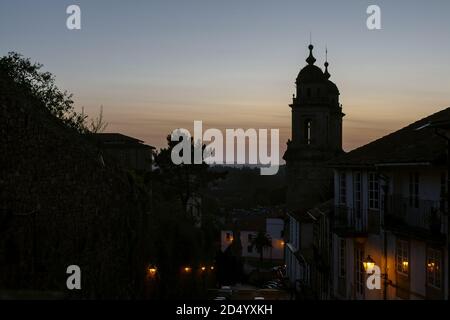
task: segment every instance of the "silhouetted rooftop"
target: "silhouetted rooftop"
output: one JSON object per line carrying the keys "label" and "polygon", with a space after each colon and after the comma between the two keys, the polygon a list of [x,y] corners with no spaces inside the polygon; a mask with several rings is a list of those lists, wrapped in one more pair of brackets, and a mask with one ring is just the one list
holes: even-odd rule
{"label": "silhouetted rooftop", "polygon": [[435,129],[425,127],[429,123],[445,122],[450,120],[450,107],[411,124],[406,127],[352,151],[331,161],[330,164],[333,167],[346,166],[363,166],[399,164],[418,163],[423,163],[444,164],[446,160],[447,141],[435,134]]}
{"label": "silhouetted rooftop", "polygon": [[114,144],[118,144],[122,145],[126,144],[130,144],[138,146],[149,147],[153,149],[155,149],[153,146],[147,145],[143,143],[143,141],[135,138],[118,133],[95,133],[93,135],[95,139],[105,144],[111,145]]}
{"label": "silhouetted rooftop", "polygon": [[315,65],[308,65],[301,69],[297,77],[296,82],[299,83],[318,82],[322,82],[327,80],[322,70],[322,69]]}

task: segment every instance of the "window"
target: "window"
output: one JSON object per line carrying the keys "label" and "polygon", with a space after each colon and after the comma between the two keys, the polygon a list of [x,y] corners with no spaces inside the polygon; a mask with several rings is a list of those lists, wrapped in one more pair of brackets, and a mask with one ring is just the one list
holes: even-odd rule
{"label": "window", "polygon": [[226,239],[227,241],[231,241],[232,239],[231,233],[227,232],[226,235]]}
{"label": "window", "polygon": [[442,254],[440,250],[429,248],[427,252],[427,284],[436,288],[440,289],[441,287],[442,273],[441,269],[442,265]]}
{"label": "window", "polygon": [[412,172],[414,173],[410,173],[409,180],[409,201],[410,207],[419,208],[419,173],[417,172]]}
{"label": "window", "polygon": [[345,261],[346,257],[346,240],[344,239],[340,239],[339,244],[339,268],[338,273],[339,277],[344,278],[345,278],[346,274],[346,265]]}
{"label": "window", "polygon": [[398,273],[401,273],[407,275],[409,274],[409,253],[408,242],[403,240],[398,240],[397,242],[396,255],[396,269]]}
{"label": "window", "polygon": [[369,209],[379,209],[379,186],[378,175],[375,173],[369,173],[369,184],[368,188],[369,196]]}
{"label": "window", "polygon": [[312,126],[312,120],[308,119],[305,122],[305,136],[306,142],[309,146],[311,144]]}
{"label": "window", "polygon": [[355,283],[356,291],[359,295],[363,295],[364,293],[365,281],[365,271],[363,263],[364,259],[364,248],[358,245],[355,249]]}
{"label": "window", "polygon": [[346,176],[345,172],[341,172],[339,176],[339,202],[341,205],[345,205],[346,203]]}
{"label": "window", "polygon": [[362,211],[362,205],[361,201],[362,197],[361,198],[362,188],[362,177],[360,172],[356,172],[354,175],[354,211],[356,216],[360,218]]}
{"label": "window", "polygon": [[446,205],[447,199],[447,192],[446,194],[447,186],[447,177],[445,172],[443,172],[441,173],[440,192],[440,210],[443,212],[445,212]]}

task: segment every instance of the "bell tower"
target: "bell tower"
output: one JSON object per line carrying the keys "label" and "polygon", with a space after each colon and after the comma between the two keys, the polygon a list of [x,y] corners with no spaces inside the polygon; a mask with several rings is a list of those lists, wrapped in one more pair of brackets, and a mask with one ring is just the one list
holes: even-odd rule
{"label": "bell tower", "polygon": [[324,71],[319,67],[315,65],[316,60],[313,55],[313,45],[309,44],[309,55],[306,60],[307,64],[299,73],[296,79],[296,92],[290,105],[292,116],[292,136],[287,145],[287,149],[284,155],[287,171],[287,204],[289,209],[296,210],[308,209],[332,197],[332,170],[326,167],[325,162],[342,153],[342,119],[344,115],[339,100],[339,91],[336,85],[329,80],[330,76],[328,69],[329,64],[326,58]]}

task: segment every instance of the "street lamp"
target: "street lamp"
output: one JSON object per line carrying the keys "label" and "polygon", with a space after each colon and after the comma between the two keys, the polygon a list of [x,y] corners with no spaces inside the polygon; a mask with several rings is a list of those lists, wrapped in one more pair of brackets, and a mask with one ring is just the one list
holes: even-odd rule
{"label": "street lamp", "polygon": [[149,266],[148,271],[148,272],[150,276],[150,277],[154,277],[155,276],[157,272],[157,268],[154,266]]}
{"label": "street lamp", "polygon": [[363,261],[363,265],[366,272],[368,272],[368,271],[373,269],[375,265],[375,262],[369,254],[366,259]]}
{"label": "street lamp", "polygon": [[185,268],[184,266],[184,270],[186,273],[190,273],[192,269],[190,267],[186,266]]}

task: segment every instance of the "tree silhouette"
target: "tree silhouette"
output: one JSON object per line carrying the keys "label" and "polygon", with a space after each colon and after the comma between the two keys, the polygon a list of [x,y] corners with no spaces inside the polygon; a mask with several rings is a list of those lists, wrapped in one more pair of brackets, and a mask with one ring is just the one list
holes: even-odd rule
{"label": "tree silhouette", "polygon": [[[184,211],[188,216],[188,200],[199,195],[211,183],[226,176],[226,172],[214,172],[209,170],[209,166],[203,160],[201,164],[195,164],[191,161],[191,164],[174,164],[171,158],[172,149],[178,144],[178,141],[172,141],[169,134],[167,138],[168,147],[160,150],[155,156],[155,162],[157,169],[154,173],[154,179],[160,182],[167,195],[173,195],[179,200]],[[202,152],[206,147],[195,145],[191,138],[191,160],[193,160],[195,148],[202,148]]]}
{"label": "tree silhouette", "polygon": [[[100,108],[99,114],[95,119],[91,119],[91,120],[89,128],[90,132],[95,133],[101,133],[105,130],[108,125],[108,123],[104,121],[103,114],[103,105],[101,105]],[[83,109],[83,114],[84,112],[84,107]]]}
{"label": "tree silhouette", "polygon": [[8,55],[0,58],[0,72],[14,82],[32,97],[43,104],[47,110],[55,116],[63,121],[66,125],[75,129],[83,133],[88,131],[84,124],[86,119],[84,114],[76,112],[73,106],[72,94],[66,91],[62,91],[55,85],[55,77],[49,72],[45,72],[41,71],[43,65],[39,63],[32,63],[29,58],[24,58],[21,54],[14,52],[9,52]]}
{"label": "tree silhouette", "polygon": [[260,263],[262,267],[264,257],[263,254],[265,248],[271,248],[272,246],[272,241],[269,235],[263,231],[259,231],[256,236],[256,237],[253,238],[251,242],[251,246],[255,248],[259,254],[260,256]]}

